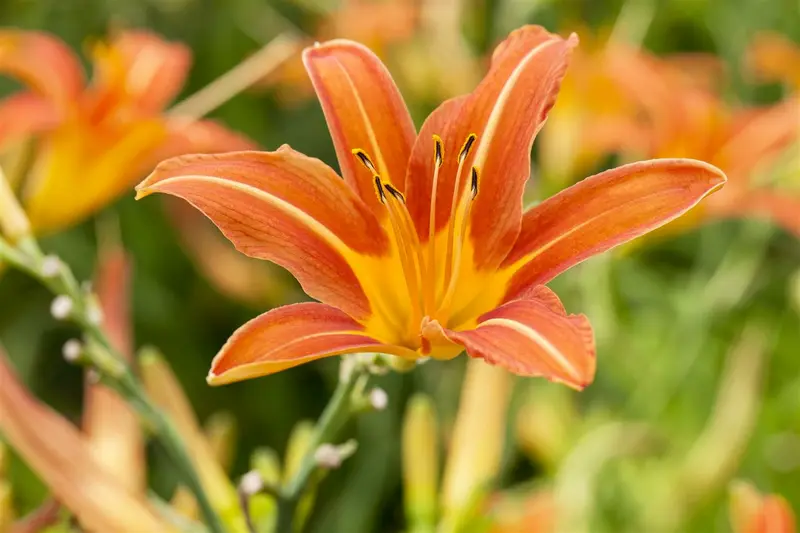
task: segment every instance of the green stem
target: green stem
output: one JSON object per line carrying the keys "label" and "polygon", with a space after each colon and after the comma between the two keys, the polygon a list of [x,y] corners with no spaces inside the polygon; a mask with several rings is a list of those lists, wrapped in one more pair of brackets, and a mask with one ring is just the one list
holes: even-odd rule
{"label": "green stem", "polygon": [[195,497],[205,520],[212,533],[225,533],[225,528],[212,506],[203,488],[183,442],[171,421],[153,404],[144,391],[138,379],[133,373],[122,355],[115,349],[102,327],[102,322],[93,315],[93,296],[81,287],[70,268],[65,264],[61,263],[55,276],[47,276],[42,267],[45,258],[34,238],[21,239],[14,247],[0,237],[0,257],[38,280],[54,294],[70,298],[73,306],[69,316],[85,333],[87,342],[87,354],[107,385],[113,389],[131,405],[182,474],[183,480]]}
{"label": "green stem", "polygon": [[328,442],[354,412],[353,392],[362,377],[367,375],[366,369],[360,365],[356,365],[351,372],[340,380],[331,398],[315,426],[313,435],[299,467],[294,475],[285,485],[278,500],[278,511],[276,533],[294,533],[293,526],[297,506],[310,479],[316,468],[315,454],[319,446]]}

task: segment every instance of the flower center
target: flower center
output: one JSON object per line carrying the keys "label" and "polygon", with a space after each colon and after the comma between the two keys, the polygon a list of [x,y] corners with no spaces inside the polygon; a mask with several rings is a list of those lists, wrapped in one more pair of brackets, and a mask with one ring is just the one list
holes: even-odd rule
{"label": "flower center", "polygon": [[[433,174],[430,207],[429,232],[427,242],[421,243],[413,220],[407,208],[405,196],[388,182],[382,179],[370,157],[364,150],[354,148],[353,153],[373,175],[376,193],[381,204],[387,207],[388,217],[395,239],[410,304],[407,333],[401,336],[417,338],[423,318],[438,320],[442,324],[446,324],[453,313],[452,306],[458,283],[463,250],[471,206],[478,192],[479,170],[472,166],[468,178],[464,176],[465,162],[477,139],[476,134],[470,134],[464,142],[458,156],[458,165],[454,182],[449,221],[446,228],[437,235],[436,226],[436,206],[440,172],[444,159],[443,143],[438,135],[433,135],[434,149]],[[437,238],[443,241],[441,248],[437,250]]]}

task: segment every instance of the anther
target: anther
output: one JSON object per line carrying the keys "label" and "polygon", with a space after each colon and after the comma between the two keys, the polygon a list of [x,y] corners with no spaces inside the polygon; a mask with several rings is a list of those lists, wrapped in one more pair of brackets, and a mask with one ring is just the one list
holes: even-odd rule
{"label": "anther", "polygon": [[352,152],[359,160],[364,167],[374,174],[378,173],[372,161],[365,151],[361,149],[353,149]]}
{"label": "anther", "polygon": [[473,200],[477,196],[478,192],[478,180],[479,176],[477,167],[473,166],[471,170],[471,195]]}
{"label": "anther", "polygon": [[467,138],[462,147],[459,154],[458,162],[462,164],[469,154],[477,137],[475,133],[471,133]]}
{"label": "anther", "polygon": [[389,192],[394,198],[398,200],[402,203],[405,203],[405,199],[403,195],[389,183],[383,185],[387,192]]}
{"label": "anther", "polygon": [[375,174],[374,179],[375,186],[378,194],[379,199],[382,203],[386,203],[386,198],[383,187],[381,181],[380,176],[376,175]]}
{"label": "anther", "polygon": [[434,134],[433,138],[435,145],[435,153],[434,162],[437,167],[441,167],[443,163],[443,146],[442,139],[438,135]]}

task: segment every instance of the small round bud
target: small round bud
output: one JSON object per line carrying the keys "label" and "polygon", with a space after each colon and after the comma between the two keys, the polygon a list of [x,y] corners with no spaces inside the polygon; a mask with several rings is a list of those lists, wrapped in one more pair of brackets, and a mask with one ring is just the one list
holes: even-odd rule
{"label": "small round bud", "polygon": [[41,272],[44,277],[48,278],[52,278],[56,277],[59,273],[62,267],[61,260],[57,256],[53,255],[49,255],[44,258],[41,267]]}
{"label": "small round bud", "polygon": [[369,396],[369,401],[372,408],[378,411],[384,410],[388,405],[389,400],[388,395],[384,389],[376,387],[370,391]]}
{"label": "small round bud", "polygon": [[87,313],[87,319],[92,325],[98,326],[102,323],[103,319],[103,313],[101,308],[94,303],[88,306]]}
{"label": "small round bud", "polygon": [[59,320],[63,320],[68,318],[73,309],[74,305],[72,299],[65,295],[58,295],[52,302],[50,310],[53,317]]}
{"label": "small round bud", "polygon": [[242,476],[239,486],[241,492],[248,495],[253,495],[262,491],[264,487],[264,483],[262,477],[259,472],[255,470],[251,470]]}
{"label": "small round bud", "polygon": [[63,345],[62,352],[64,358],[67,362],[72,363],[77,362],[81,355],[83,351],[83,347],[80,341],[76,339],[70,339]]}
{"label": "small round bud", "polygon": [[341,454],[337,447],[331,444],[326,443],[319,446],[315,452],[314,457],[315,460],[318,465],[324,468],[331,469],[336,469],[340,467],[342,462]]}

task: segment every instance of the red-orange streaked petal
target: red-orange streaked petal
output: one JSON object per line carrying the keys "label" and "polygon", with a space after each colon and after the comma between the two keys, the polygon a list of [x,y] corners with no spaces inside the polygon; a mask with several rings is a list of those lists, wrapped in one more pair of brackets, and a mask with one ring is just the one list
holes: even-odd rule
{"label": "red-orange streaked petal", "polygon": [[439,135],[445,144],[444,163],[438,178],[436,209],[436,230],[442,229],[449,221],[453,190],[457,165],[453,166],[453,162],[458,155],[460,148],[453,140],[456,134],[453,130],[458,116],[461,112],[468,96],[460,96],[445,101],[427,117],[413,146],[405,178],[407,206],[421,242],[427,242],[429,238],[431,201],[434,164],[434,144],[433,135]]}
{"label": "red-orange streaked petal", "polygon": [[83,89],[85,81],[83,71],[79,60],[68,46],[53,36],[43,32],[8,29],[2,29],[0,33],[0,73],[15,77],[30,87],[32,91],[50,100],[61,110],[67,105],[75,102]]}
{"label": "red-orange streaked petal", "polygon": [[43,97],[31,92],[19,92],[0,101],[0,149],[5,142],[17,140],[46,131],[56,126],[60,119],[60,115],[53,103]]}
{"label": "red-orange streaked petal", "polygon": [[346,40],[334,40],[304,49],[303,60],[323,109],[334,143],[342,175],[364,201],[383,216],[384,211],[375,194],[372,174],[361,166],[351,153],[353,149],[363,149],[370,155],[383,180],[390,183],[401,192],[405,191],[405,174],[416,131],[405,104],[391,76],[378,57],[361,44]]}
{"label": "red-orange streaked petal", "polygon": [[616,168],[585,179],[527,211],[523,217],[522,228],[517,242],[501,266],[515,271],[506,292],[506,300],[515,299],[529,287],[546,283],[575,264],[663,225],[679,216],[698,203],[702,198],[722,186],[726,180],[725,175],[717,168],[699,161],[684,159],[663,159],[635,163]]}
{"label": "red-orange streaked petal", "polygon": [[[479,192],[471,211],[471,238],[474,244],[476,267],[483,271],[497,266],[512,247],[518,233],[522,212],[522,193],[530,172],[530,149],[536,134],[543,125],[549,111],[553,105],[566,69],[571,49],[577,45],[577,37],[573,36],[566,40],[537,26],[527,26],[513,32],[497,48],[493,56],[491,68],[484,79],[467,99],[442,137],[445,141],[445,163],[441,169],[437,204],[441,207],[436,216],[437,226],[448,222],[460,147],[470,133],[477,134],[477,141],[464,167],[477,166],[480,174]],[[432,145],[424,159],[430,161],[432,157]],[[463,177],[462,184],[469,178]]]}
{"label": "red-orange streaked petal", "polygon": [[110,45],[120,53],[125,67],[125,87],[126,93],[136,99],[137,107],[145,113],[156,113],[162,110],[178,95],[184,84],[191,65],[191,50],[182,43],[168,41],[151,32],[138,30],[121,32],[112,39]]}
{"label": "red-orange streaked petal", "polygon": [[[104,386],[87,380],[84,403],[83,428],[99,462],[132,492],[141,492],[146,488],[144,446],[139,422],[134,412],[116,393]],[[129,298],[130,267],[123,250],[115,245],[102,251],[95,281],[97,293],[102,310],[104,327],[116,349],[132,363],[133,352]]]}
{"label": "red-orange streaked petal", "polygon": [[348,262],[347,255],[362,254],[376,256],[389,252],[389,241],[382,228],[364,204],[331,169],[321,162],[285,147],[275,152],[238,152],[216,155],[197,155],[174,158],[163,163],[138,187],[139,197],[155,192],[162,192],[183,198],[199,209],[215,223],[240,251],[250,256],[273,261],[292,272],[310,296],[340,308],[357,319],[366,318],[370,313],[370,305],[360,283]]}
{"label": "red-orange streaked petal", "polygon": [[363,326],[335,307],[317,303],[299,303],[276,308],[250,321],[236,331],[213,360],[208,382],[214,386],[267,375],[324,357],[360,352],[376,352],[411,357],[417,355],[412,350],[396,346],[387,346],[366,334]]}
{"label": "red-orange streaked petal", "polygon": [[582,315],[568,315],[553,307],[553,301],[527,300],[513,300],[481,316],[475,329],[463,331],[445,331],[445,335],[452,341],[465,346],[468,355],[505,368],[520,376],[539,376],[562,383],[577,389],[582,389],[593,381],[596,366],[595,347],[592,329],[586,317]]}
{"label": "red-orange streaked petal", "polygon": [[796,528],[794,514],[789,504],[783,497],[776,495],[766,495],[763,500],[762,505],[750,528],[746,530],[746,533],[796,533]]}
{"label": "red-orange streaked petal", "polygon": [[131,492],[114,478],[94,457],[94,451],[77,429],[65,419],[30,395],[12,370],[4,352],[0,351],[0,431],[8,442],[45,483],[56,499],[71,511],[85,529],[98,532],[129,531],[131,524],[144,531],[173,532],[173,528],[163,521],[142,497]]}

